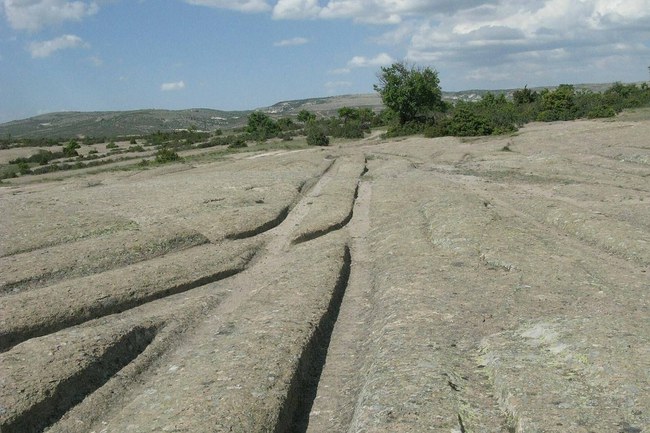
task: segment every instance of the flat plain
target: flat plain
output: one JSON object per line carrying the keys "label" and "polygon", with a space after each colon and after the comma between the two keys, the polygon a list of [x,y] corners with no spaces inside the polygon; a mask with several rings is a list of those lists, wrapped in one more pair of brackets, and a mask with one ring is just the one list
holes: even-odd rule
{"label": "flat plain", "polygon": [[612,121],[584,121],[530,124],[511,136],[467,138],[369,138],[321,148],[240,153],[211,162],[178,163],[149,169],[29,178],[0,185],[0,428],[3,433],[24,432],[461,432],[650,432],[650,119],[629,114]]}

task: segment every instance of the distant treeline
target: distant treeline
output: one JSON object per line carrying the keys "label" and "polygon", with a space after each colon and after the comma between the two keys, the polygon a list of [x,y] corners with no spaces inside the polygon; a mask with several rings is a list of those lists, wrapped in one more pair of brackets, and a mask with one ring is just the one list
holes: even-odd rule
{"label": "distant treeline", "polygon": [[[14,147],[62,147],[50,150],[41,149],[32,155],[15,159],[0,167],[0,180],[17,176],[98,166],[121,160],[142,157],[138,155],[116,157],[122,154],[152,151],[153,163],[164,163],[179,160],[178,151],[201,148],[222,147],[235,150],[246,147],[252,142],[259,143],[272,139],[291,142],[295,137],[305,137],[308,145],[327,146],[331,138],[360,139],[374,127],[385,127],[387,136],[422,134],[428,137],[455,136],[479,136],[511,133],[530,121],[546,122],[613,117],[624,109],[650,106],[650,89],[646,83],[640,85],[616,83],[602,93],[576,89],[571,85],[562,85],[552,90],[534,91],[526,87],[515,91],[510,98],[503,94],[487,93],[477,102],[458,101],[454,103],[443,101],[436,72],[430,69],[409,68],[402,64],[395,64],[390,67],[382,68],[381,85],[375,86],[387,108],[379,112],[366,108],[342,107],[335,116],[323,117],[303,109],[295,116],[276,119],[261,111],[250,113],[246,127],[230,130],[227,136],[220,130],[209,132],[199,131],[192,126],[185,130],[152,133],[135,137],[90,137],[67,139],[40,138],[36,139],[0,139],[0,149]],[[107,142],[105,151],[95,148],[81,154],[77,151],[84,145],[93,145]],[[140,165],[148,165],[152,161],[143,159]],[[117,143],[128,141],[129,145]]]}
{"label": "distant treeline", "polygon": [[[309,144],[324,144],[323,136],[335,138],[361,138],[373,127],[381,126],[387,128],[387,137],[423,133],[428,137],[455,136],[480,136],[510,133],[527,123],[534,121],[549,122],[612,117],[626,109],[650,106],[650,88],[644,83],[640,85],[616,83],[602,93],[585,90],[577,90],[571,85],[561,85],[553,90],[545,89],[538,92],[525,87],[514,92],[510,98],[503,94],[487,93],[477,102],[459,101],[452,103],[442,100],[436,77],[432,74],[417,77],[429,83],[407,83],[408,78],[400,83],[404,88],[396,91],[399,102],[391,106],[390,100],[383,99],[388,108],[380,112],[365,108],[344,107],[338,110],[338,116],[318,118],[315,114],[302,110],[295,119],[289,118],[273,119],[263,112],[255,112],[248,117],[248,125],[237,138],[246,141],[262,141],[276,137],[289,140],[298,135],[305,135],[309,138],[317,135],[321,136],[318,142]],[[207,145],[218,144],[231,144],[235,136],[213,138]],[[425,88],[430,85],[430,95],[408,94]],[[419,74],[422,70],[404,70],[406,74]]]}
{"label": "distant treeline", "polygon": [[423,133],[429,137],[452,136],[476,136],[509,133],[532,121],[564,121],[582,118],[600,118],[613,117],[624,109],[650,105],[650,89],[646,83],[640,85],[616,83],[602,93],[585,90],[576,90],[574,86],[564,84],[552,90],[547,89],[537,92],[525,87],[514,92],[511,99],[502,94],[487,93],[477,102],[459,101],[453,104],[443,100],[437,72],[428,67],[419,68],[401,63],[396,63],[388,67],[382,67],[379,76],[380,83],[374,89],[379,92],[391,118],[388,122],[388,136],[393,136]]}
{"label": "distant treeline", "polygon": [[16,147],[45,147],[60,146],[72,140],[77,140],[83,145],[89,145],[119,141],[132,141],[139,140],[156,145],[169,142],[184,143],[196,143],[205,140],[211,136],[211,133],[196,130],[191,127],[190,129],[166,132],[157,131],[153,133],[136,136],[119,137],[93,136],[86,136],[82,138],[73,137],[45,138],[12,138],[11,136],[0,139],[0,149],[6,149]]}
{"label": "distant treeline", "polygon": [[578,91],[571,85],[561,85],[553,90],[532,91],[526,87],[514,92],[510,101],[503,94],[495,95],[488,92],[479,102],[458,102],[453,105],[447,106],[447,110],[438,114],[436,121],[428,125],[420,125],[426,135],[431,137],[448,135],[455,136],[469,136],[499,134],[515,131],[519,127],[532,121],[550,122],[555,121],[565,121],[585,118],[589,119],[613,117],[624,109],[636,108],[650,105],[650,89],[645,83],[641,85],[616,83],[602,93],[583,90]]}
{"label": "distant treeline", "polygon": [[[439,97],[417,106],[420,97],[416,94],[401,99],[406,100],[412,99],[416,112],[410,117],[405,117],[381,96],[388,108],[380,112],[375,112],[369,108],[356,108],[344,107],[338,110],[338,116],[319,117],[305,110],[292,117],[284,117],[277,120],[260,111],[250,114],[247,127],[232,130],[230,135],[224,137],[221,130],[210,132],[198,131],[192,126],[185,130],[156,132],[139,136],[119,137],[99,137],[89,136],[74,139],[85,145],[127,140],[133,144],[136,140],[155,146],[166,145],[186,149],[199,142],[199,147],[227,145],[242,141],[263,141],[275,137],[287,140],[299,135],[306,135],[315,128],[332,138],[359,138],[372,127],[383,126],[388,128],[387,136],[394,136],[424,133],[428,136],[462,136],[499,134],[511,132],[531,121],[551,121],[613,117],[622,110],[650,105],[650,89],[646,83],[640,85],[616,83],[602,93],[585,90],[576,90],[574,86],[563,84],[553,90],[545,89],[538,92],[525,87],[515,91],[510,98],[503,94],[487,93],[477,102],[459,101],[452,103],[444,101]],[[18,138],[6,137],[0,139],[0,149],[15,147],[44,147],[61,146],[71,138]],[[404,81],[414,77],[428,79],[424,74],[427,69],[402,70]],[[441,95],[436,74],[435,79],[430,85],[437,94]],[[34,158],[44,158],[44,154]]]}

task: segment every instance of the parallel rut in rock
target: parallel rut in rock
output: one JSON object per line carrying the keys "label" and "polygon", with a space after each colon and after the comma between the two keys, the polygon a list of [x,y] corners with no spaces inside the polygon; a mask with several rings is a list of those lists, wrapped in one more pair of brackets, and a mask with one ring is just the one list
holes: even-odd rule
{"label": "parallel rut in rock", "polygon": [[22,413],[6,421],[0,428],[3,433],[39,433],[57,421],[68,411],[97,389],[101,387],[112,377],[141,354],[153,340],[157,332],[156,328],[148,328],[138,327],[133,329],[111,345],[100,355],[74,374],[58,384],[54,391]]}
{"label": "parallel rut in rock", "polygon": [[297,369],[294,373],[287,398],[278,418],[278,422],[274,429],[274,433],[283,433],[288,432],[297,433],[306,431],[309,419],[309,415],[315,398],[320,378],[326,359],[331,337],[348,284],[352,259],[349,247],[346,245],[343,265],[340,271],[336,286],[326,312],[321,318],[312,337],[303,350]]}

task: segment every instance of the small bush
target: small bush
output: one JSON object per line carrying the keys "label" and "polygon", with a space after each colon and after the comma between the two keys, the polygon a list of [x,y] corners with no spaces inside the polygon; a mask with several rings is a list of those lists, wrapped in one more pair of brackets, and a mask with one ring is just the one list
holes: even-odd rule
{"label": "small bush", "polygon": [[118,148],[117,144],[112,141],[110,142],[106,145],[107,150],[108,149],[116,149]]}
{"label": "small bush", "polygon": [[475,113],[467,106],[461,106],[456,109],[448,125],[448,130],[451,135],[458,136],[480,136],[492,134],[493,129],[488,120],[484,117]]}
{"label": "small bush", "polygon": [[235,137],[232,141],[228,146],[228,149],[234,149],[243,148],[247,147],[247,144],[245,140],[241,137]]}
{"label": "small bush", "polygon": [[395,137],[406,136],[418,134],[424,132],[426,125],[416,121],[411,122],[407,122],[403,124],[394,124],[393,126],[389,127],[385,135],[390,138]]}
{"label": "small bush", "polygon": [[50,165],[47,165],[32,169],[32,174],[41,174],[53,172],[58,171],[62,169],[66,169],[63,167],[67,167],[67,165],[63,164],[61,166],[54,164]]}
{"label": "small bush", "polygon": [[164,146],[163,148],[157,151],[155,155],[155,161],[160,164],[172,162],[179,160],[180,156],[173,150]]}
{"label": "small bush", "polygon": [[21,175],[31,174],[31,171],[29,165],[25,162],[22,162],[18,163],[18,170]]}
{"label": "small bush", "polygon": [[442,137],[450,135],[449,131],[449,127],[450,119],[446,118],[440,120],[433,125],[429,126],[423,131],[425,137],[430,138]]}
{"label": "small bush", "polygon": [[307,144],[311,146],[329,146],[329,137],[320,129],[315,127],[311,127],[307,133]]}
{"label": "small bush", "polygon": [[66,155],[62,152],[53,152],[46,150],[40,150],[35,154],[27,158],[18,158],[9,162],[11,164],[17,164],[21,162],[32,163],[37,163],[40,165],[46,165],[50,161],[54,159],[62,158]]}
{"label": "small bush", "polygon": [[291,141],[293,140],[293,136],[292,134],[287,132],[288,133],[283,133],[280,138],[283,140],[281,141]]}
{"label": "small bush", "polygon": [[75,140],[70,140],[63,148],[63,154],[68,157],[78,156],[78,153],[76,149],[78,149],[81,147],[77,141]]}
{"label": "small bush", "polygon": [[616,112],[613,107],[607,106],[600,106],[602,107],[597,107],[593,109],[586,114],[589,119],[602,118],[606,118],[615,117],[617,113]]}
{"label": "small bush", "polygon": [[337,126],[330,131],[332,136],[337,137],[343,138],[356,139],[363,138],[365,132],[369,128],[358,121],[350,121],[348,122]]}
{"label": "small bush", "polygon": [[207,148],[217,146],[229,146],[237,142],[240,142],[233,147],[244,147],[240,141],[244,141],[245,145],[245,141],[242,136],[232,135],[226,136],[217,136],[213,137],[210,141],[197,144],[195,147],[198,148]]}
{"label": "small bush", "polygon": [[17,168],[14,166],[5,166],[0,168],[0,179],[8,179],[17,177],[18,173]]}

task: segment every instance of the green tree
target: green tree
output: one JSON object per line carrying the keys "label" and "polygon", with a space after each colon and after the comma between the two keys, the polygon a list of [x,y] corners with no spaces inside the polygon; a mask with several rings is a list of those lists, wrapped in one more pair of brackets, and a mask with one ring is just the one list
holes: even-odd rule
{"label": "green tree", "polygon": [[160,164],[162,164],[180,160],[180,156],[172,149],[167,147],[163,147],[155,153],[155,161]]}
{"label": "green tree", "polygon": [[21,162],[19,163],[18,164],[18,169],[20,174],[23,175],[30,174],[31,172],[29,165],[25,162]]}
{"label": "green tree", "polygon": [[455,108],[454,113],[447,127],[450,134],[454,136],[474,136],[489,135],[493,133],[493,128],[488,119],[484,116],[478,113],[472,108],[477,107],[472,103],[461,103]]}
{"label": "green tree", "polygon": [[73,139],[72,138],[63,148],[63,152],[66,157],[69,157],[78,156],[78,153],[76,149],[78,149],[81,147],[77,141]]}
{"label": "green tree", "polygon": [[371,108],[361,108],[357,109],[359,121],[364,124],[371,125],[375,122],[375,114]]}
{"label": "green tree", "polygon": [[329,146],[329,137],[325,134],[321,128],[313,124],[307,131],[307,144],[311,146]]}
{"label": "green tree", "polygon": [[343,120],[344,123],[349,123],[347,122],[351,120],[355,120],[359,119],[359,110],[354,108],[348,107],[343,107],[338,110],[338,114],[339,118]]}
{"label": "green tree", "polygon": [[257,110],[248,116],[248,124],[245,131],[250,134],[255,140],[262,141],[275,136],[280,132],[280,128],[277,123],[266,114]]}
{"label": "green tree", "polygon": [[538,93],[527,88],[527,84],[523,89],[516,90],[513,94],[513,100],[515,104],[520,105],[534,103],[538,97]]}
{"label": "green tree", "polygon": [[294,130],[298,128],[292,119],[287,117],[283,117],[283,118],[278,119],[277,124],[279,129],[283,131],[289,131]]}
{"label": "green tree", "polygon": [[575,98],[576,96],[575,89],[572,85],[562,84],[553,91],[542,92],[541,97],[541,111],[538,115],[537,120],[541,121],[574,120],[577,116],[577,108],[575,104]]}
{"label": "green tree", "polygon": [[438,72],[428,67],[424,68],[409,66],[399,61],[388,67],[382,67],[379,76],[379,84],[374,84],[374,89],[381,95],[383,103],[390,109],[395,112],[401,125],[414,121],[423,122],[433,118],[433,113],[437,111],[443,111],[445,106],[442,100],[442,94],[439,83]]}
{"label": "green tree", "polygon": [[316,120],[316,116],[315,114],[303,109],[298,113],[297,120],[300,122],[305,123],[305,124]]}

